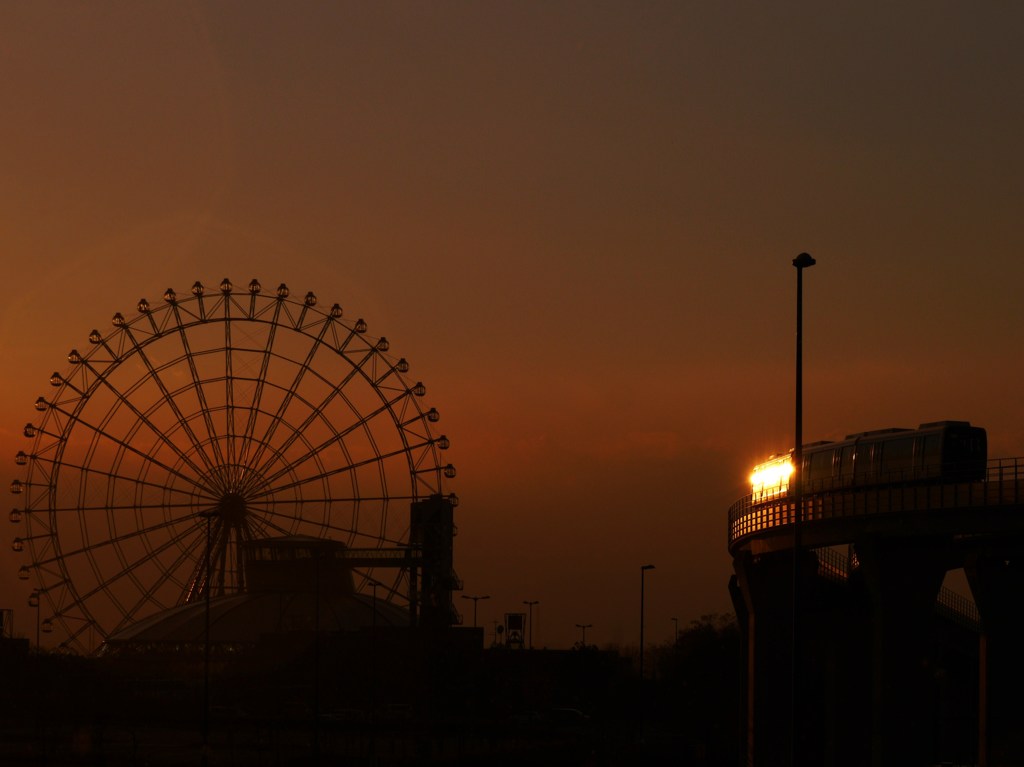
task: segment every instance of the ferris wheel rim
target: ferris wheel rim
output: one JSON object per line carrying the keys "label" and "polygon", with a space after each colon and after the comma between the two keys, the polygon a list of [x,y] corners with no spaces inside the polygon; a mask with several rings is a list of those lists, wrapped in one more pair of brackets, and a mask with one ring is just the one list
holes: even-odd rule
{"label": "ferris wheel rim", "polygon": [[[395,526],[388,516],[391,504],[442,494],[444,480],[455,472],[439,460],[448,438],[432,436],[437,411],[419,406],[424,387],[404,380],[409,364],[388,354],[388,341],[367,335],[364,321],[346,322],[337,303],[324,312],[310,291],[302,301],[290,298],[284,284],[271,296],[222,289],[212,298],[202,288],[179,300],[169,289],[157,309],[140,299],[138,316],[129,320],[117,312],[109,334],[89,333],[90,351],[68,353],[68,373],[50,376],[55,395],[35,402],[42,415],[40,426],[26,425],[34,443],[20,491],[27,494],[21,514],[26,533],[18,546],[28,545],[38,585],[35,593],[45,598],[74,645],[87,628],[110,634],[93,613],[93,598],[103,593],[120,614],[119,626],[136,619],[140,604],[149,604],[154,592],[136,571],[141,564],[176,549],[164,579],[196,593],[195,553],[203,515],[220,514],[225,542],[234,530],[237,543],[256,533],[288,534],[303,526],[379,546],[403,543],[408,525]],[[345,446],[345,465],[325,465],[320,453],[362,430],[360,448],[371,451],[359,459]],[[349,369],[342,383],[335,386],[318,368],[317,354],[332,352]],[[378,397],[378,406],[366,416],[344,390],[355,381]],[[278,335],[304,338],[310,345],[302,362],[275,347]],[[76,502],[57,501],[57,489],[67,474],[76,475],[80,485]],[[78,513],[81,545],[67,545],[64,517]],[[353,415],[353,421],[339,430],[323,419],[327,407]],[[116,461],[107,470],[91,466],[92,459],[113,444]],[[115,551],[120,570],[111,574],[95,554],[105,547]],[[172,338],[181,348],[161,363],[148,358]],[[203,357],[223,358],[225,368],[220,376],[202,372]],[[88,563],[94,583],[87,589],[74,584],[84,576],[67,563]],[[92,431],[85,457],[76,462],[72,440]],[[335,387],[317,403],[300,390],[309,375],[311,391]],[[113,395],[111,402],[91,424],[90,402]],[[112,596],[114,582],[126,579],[134,584],[130,597]],[[139,366],[143,373],[126,383],[113,383],[129,365]],[[270,378],[269,369],[294,369],[290,385]],[[259,370],[235,373],[235,361],[261,359]],[[332,478],[348,474],[352,492],[338,495]],[[126,414],[137,419],[127,433],[109,436]],[[177,388],[161,379],[184,368],[190,373]],[[212,327],[223,334],[223,344],[201,348]],[[333,522],[331,514],[340,509],[351,511],[350,525]],[[388,488],[394,474],[405,474],[406,491]],[[154,386],[160,394],[147,405],[132,399],[144,390],[151,398]],[[285,418],[292,407],[306,414],[298,426]],[[118,504],[126,486],[134,487],[135,502]],[[103,504],[87,500],[99,487],[107,494]],[[255,439],[257,424],[270,421],[269,433]],[[154,421],[167,419],[174,415],[174,429],[161,429]],[[263,396],[279,397],[276,410],[263,406]],[[365,468],[377,470],[372,483],[356,472]],[[198,402],[186,414],[179,405],[191,396]],[[234,432],[238,412],[245,415],[240,435]],[[252,453],[237,461],[241,442]],[[327,435],[317,442],[306,435],[317,430]],[[230,566],[225,543],[221,571]],[[396,440],[398,445],[385,450],[377,444]],[[214,419],[223,419],[227,430],[220,433]],[[279,428],[286,434],[284,443],[274,441]],[[235,401],[255,396],[249,408]],[[106,532],[94,520],[103,512]],[[382,422],[394,433],[377,434]],[[364,527],[375,514],[377,527]],[[363,584],[375,577],[360,572]],[[302,446],[297,464],[293,446]],[[191,576],[181,575],[191,560]],[[85,628],[66,628],[78,620]],[[332,403],[342,399],[348,411]],[[130,526],[131,517],[146,524]],[[359,358],[346,354],[351,345]]]}

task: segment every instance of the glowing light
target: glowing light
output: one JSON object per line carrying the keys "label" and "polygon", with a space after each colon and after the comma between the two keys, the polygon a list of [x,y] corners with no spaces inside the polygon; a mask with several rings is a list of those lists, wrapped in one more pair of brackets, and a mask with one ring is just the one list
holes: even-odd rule
{"label": "glowing light", "polygon": [[789,454],[781,456],[774,456],[762,463],[755,466],[750,476],[751,492],[754,500],[763,500],[779,496],[787,492],[789,485],[789,479],[794,470]]}

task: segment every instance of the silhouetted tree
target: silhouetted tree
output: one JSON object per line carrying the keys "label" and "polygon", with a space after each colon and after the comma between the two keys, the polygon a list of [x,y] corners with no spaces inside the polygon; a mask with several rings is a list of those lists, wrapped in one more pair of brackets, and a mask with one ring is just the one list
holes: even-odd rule
{"label": "silhouetted tree", "polygon": [[657,676],[656,689],[658,708],[665,729],[675,733],[687,764],[702,765],[735,765],[739,754],[742,695],[741,637],[735,617],[731,614],[709,614],[691,622],[689,626],[680,631],[677,640],[654,647],[651,653]]}

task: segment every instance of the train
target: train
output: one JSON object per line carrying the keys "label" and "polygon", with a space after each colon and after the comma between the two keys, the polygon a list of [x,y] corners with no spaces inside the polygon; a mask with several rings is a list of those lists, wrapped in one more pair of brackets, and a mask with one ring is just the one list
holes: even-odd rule
{"label": "train", "polygon": [[[811,493],[905,483],[984,481],[987,462],[987,436],[984,428],[973,426],[968,421],[939,421],[921,424],[917,429],[891,428],[851,434],[841,441],[824,441],[803,445],[802,492]],[[787,494],[793,470],[793,450],[786,454],[773,456],[755,467],[750,476],[752,501],[767,501]]]}

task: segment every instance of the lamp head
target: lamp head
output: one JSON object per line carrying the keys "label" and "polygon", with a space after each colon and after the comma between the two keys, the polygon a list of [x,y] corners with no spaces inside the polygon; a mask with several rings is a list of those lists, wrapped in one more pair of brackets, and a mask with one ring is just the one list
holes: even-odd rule
{"label": "lamp head", "polygon": [[792,263],[797,269],[801,269],[812,266],[817,262],[809,253],[804,252],[797,256]]}

